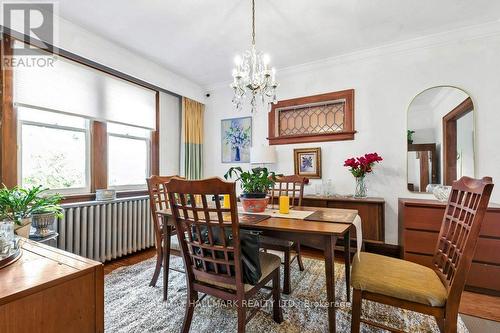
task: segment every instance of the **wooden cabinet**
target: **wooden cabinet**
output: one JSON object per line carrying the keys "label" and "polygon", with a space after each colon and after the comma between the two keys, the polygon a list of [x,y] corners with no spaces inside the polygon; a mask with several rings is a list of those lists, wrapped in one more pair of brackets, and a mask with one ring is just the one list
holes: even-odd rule
{"label": "wooden cabinet", "polygon": [[382,198],[359,198],[335,196],[304,196],[303,201],[303,206],[336,208],[351,209],[357,210],[362,222],[363,239],[366,241],[379,242],[384,242],[385,236],[385,200]]}
{"label": "wooden cabinet", "polygon": [[[435,200],[409,199],[399,199],[399,241],[404,259],[419,263],[430,267],[442,221],[446,204]],[[466,289],[494,294],[500,294],[500,206],[491,204],[486,213],[481,229],[480,235],[466,285]]]}
{"label": "wooden cabinet", "polygon": [[4,333],[37,332],[104,332],[104,303],[103,268],[102,264],[70,253],[28,240],[24,240],[22,257],[16,262],[0,270],[0,332]]}

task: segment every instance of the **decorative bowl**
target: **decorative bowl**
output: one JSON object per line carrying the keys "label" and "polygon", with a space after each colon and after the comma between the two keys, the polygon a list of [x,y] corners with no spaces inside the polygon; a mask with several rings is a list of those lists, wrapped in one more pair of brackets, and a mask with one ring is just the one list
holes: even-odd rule
{"label": "decorative bowl", "polygon": [[252,213],[259,213],[264,212],[267,206],[269,201],[269,197],[259,198],[246,198],[242,196],[240,196],[240,200],[242,204],[243,208],[244,211]]}
{"label": "decorative bowl", "polygon": [[438,185],[440,186],[436,186],[433,190],[433,194],[438,200],[443,202],[447,201],[451,192],[452,187],[450,186]]}
{"label": "decorative bowl", "polygon": [[53,233],[48,227],[52,226],[55,220],[55,213],[43,213],[41,214],[33,214],[32,217],[32,225],[35,229],[35,231],[33,235],[35,238],[42,238],[47,236]]}

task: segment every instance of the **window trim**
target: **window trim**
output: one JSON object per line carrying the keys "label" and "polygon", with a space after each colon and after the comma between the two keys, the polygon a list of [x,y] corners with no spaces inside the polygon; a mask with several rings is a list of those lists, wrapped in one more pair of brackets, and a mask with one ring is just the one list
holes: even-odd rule
{"label": "window trim", "polygon": [[[42,123],[41,122],[25,120],[18,120],[17,133],[17,143],[18,147],[17,152],[17,183],[22,187],[22,176],[23,178],[22,169],[22,148],[23,150],[22,139],[23,125],[34,126],[44,128],[68,131],[84,133],[85,137],[85,155],[86,159],[85,164],[85,187],[66,188],[54,189],[49,190],[50,193],[56,193],[73,195],[89,193],[91,189],[91,165],[90,161],[91,157],[90,140],[90,121],[82,117],[79,117],[85,119],[86,123],[86,128],[84,129],[75,127]],[[49,112],[58,113],[56,112],[46,110]],[[17,108],[15,108],[15,112],[17,113]]]}
{"label": "window trim", "polygon": [[147,167],[146,174],[151,176],[152,172],[152,141],[151,137],[140,137],[131,135],[112,133],[107,132],[107,157],[108,161],[107,174],[108,181],[107,182],[107,188],[112,189],[118,191],[127,191],[146,190],[147,188],[146,177],[144,180],[144,184],[117,185],[110,185],[109,178],[109,170],[110,172],[109,163],[109,139],[111,136],[120,138],[129,139],[146,142],[147,163]]}

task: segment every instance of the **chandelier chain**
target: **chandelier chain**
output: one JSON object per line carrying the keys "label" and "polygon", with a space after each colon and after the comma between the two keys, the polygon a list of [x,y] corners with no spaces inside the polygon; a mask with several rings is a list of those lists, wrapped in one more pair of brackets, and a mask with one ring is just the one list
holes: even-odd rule
{"label": "chandelier chain", "polygon": [[252,44],[255,45],[255,12],[255,0],[252,0]]}

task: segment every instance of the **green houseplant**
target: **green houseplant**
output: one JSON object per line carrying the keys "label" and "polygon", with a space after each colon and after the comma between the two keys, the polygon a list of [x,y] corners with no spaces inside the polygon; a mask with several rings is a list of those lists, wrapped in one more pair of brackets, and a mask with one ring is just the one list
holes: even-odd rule
{"label": "green houseplant", "polygon": [[267,168],[257,167],[259,168],[254,168],[248,171],[244,171],[239,167],[231,167],[224,176],[225,179],[236,177],[235,181],[240,181],[241,187],[243,192],[240,197],[244,210],[250,212],[261,212],[265,210],[269,199],[267,195],[268,190],[274,185],[276,177],[275,172],[269,172]]}
{"label": "green houseplant", "polygon": [[26,188],[15,187],[10,189],[4,186],[0,190],[0,217],[4,220],[13,221],[16,225],[16,233],[21,236],[28,238],[32,222],[35,227],[38,227],[41,218],[53,223],[55,216],[61,216],[62,210],[59,203],[62,198],[59,194],[51,194],[47,193],[48,189],[44,189],[40,186]]}

